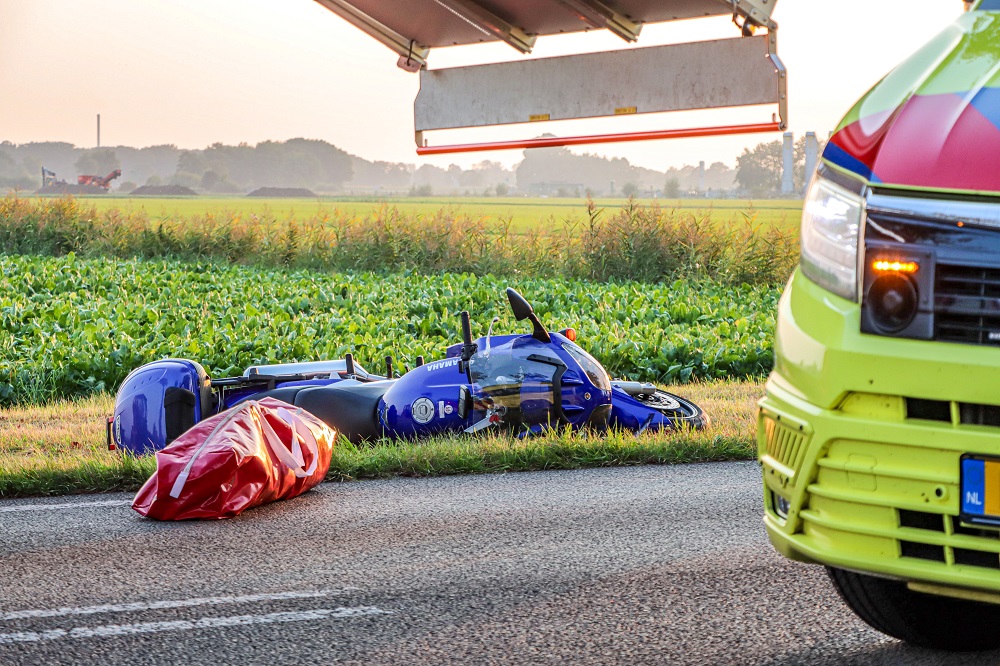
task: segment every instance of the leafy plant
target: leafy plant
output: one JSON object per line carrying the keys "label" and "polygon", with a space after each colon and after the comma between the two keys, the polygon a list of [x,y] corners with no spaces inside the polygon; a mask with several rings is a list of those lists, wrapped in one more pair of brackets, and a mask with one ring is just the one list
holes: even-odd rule
{"label": "leafy plant", "polygon": [[[644,283],[625,280],[599,283],[563,278],[477,276],[471,273],[443,273],[431,278],[412,271],[388,275],[359,271],[336,273],[308,270],[250,268],[222,262],[84,259],[72,253],[59,257],[0,255],[0,406],[113,391],[131,369],[163,357],[183,357],[201,361],[213,376],[239,374],[252,364],[341,358],[348,351],[374,368],[386,354],[395,356],[397,367],[412,363],[417,355],[434,358],[459,339],[457,312],[470,309],[480,336],[493,316],[501,317],[495,331],[521,330],[509,313],[502,289],[516,285],[551,329],[575,328],[580,342],[617,377],[648,381],[678,382],[719,377],[754,377],[771,370],[773,317],[779,294],[779,287],[723,284],[702,280]],[[401,247],[391,251],[404,255],[411,250]]]}

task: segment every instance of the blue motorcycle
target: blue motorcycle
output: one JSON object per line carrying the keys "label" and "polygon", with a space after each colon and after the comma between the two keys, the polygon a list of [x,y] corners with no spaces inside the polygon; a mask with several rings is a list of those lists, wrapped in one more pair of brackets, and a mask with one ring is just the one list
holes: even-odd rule
{"label": "blue motorcycle", "polygon": [[683,427],[698,429],[708,427],[708,417],[695,403],[646,383],[612,380],[601,364],[575,343],[576,333],[571,329],[551,333],[544,327],[530,305],[517,291],[507,288],[506,295],[516,320],[532,322],[531,334],[492,336],[493,319],[486,336],[473,341],[469,312],[460,313],[463,342],[449,347],[445,359],[425,364],[420,356],[415,367],[396,379],[388,356],[386,377],[368,373],[348,354],[340,360],[249,367],[242,376],[212,380],[198,362],[181,359],[167,359],[147,364],[130,373],[117,393],[113,417],[108,418],[108,446],[138,455],[162,449],[196,423],[248,399],[272,397],[305,409],[356,443],[383,438],[416,438],[435,434],[503,430],[523,437],[551,428],[621,429],[637,433]]}

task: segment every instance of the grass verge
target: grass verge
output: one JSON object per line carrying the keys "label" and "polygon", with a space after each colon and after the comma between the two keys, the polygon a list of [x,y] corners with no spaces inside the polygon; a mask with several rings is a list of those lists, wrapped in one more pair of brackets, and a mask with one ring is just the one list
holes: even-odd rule
{"label": "grass verge", "polygon": [[[347,443],[336,447],[327,480],[342,481],[400,476],[416,477],[458,474],[494,473],[627,465],[681,463],[749,459],[754,456],[755,403],[763,391],[761,383],[716,381],[686,385],[677,390],[701,405],[713,420],[711,428],[701,432],[650,433],[639,436],[621,432],[598,436],[557,432],[521,441],[498,435],[479,437],[440,437],[421,442],[379,442],[369,446],[355,447]],[[60,402],[45,406],[0,409],[0,498],[137,490],[156,468],[154,456],[134,458],[106,451],[104,418],[112,411],[113,398],[108,394],[77,401]]]}

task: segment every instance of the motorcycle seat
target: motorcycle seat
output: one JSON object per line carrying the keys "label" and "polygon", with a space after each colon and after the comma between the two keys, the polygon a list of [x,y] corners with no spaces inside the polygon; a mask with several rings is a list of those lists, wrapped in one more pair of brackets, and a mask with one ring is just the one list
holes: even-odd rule
{"label": "motorcycle seat", "polygon": [[325,386],[296,386],[280,388],[255,394],[252,399],[272,397],[302,408],[329,425],[353,443],[376,439],[383,435],[377,413],[379,401],[394,381],[361,382],[347,380]]}

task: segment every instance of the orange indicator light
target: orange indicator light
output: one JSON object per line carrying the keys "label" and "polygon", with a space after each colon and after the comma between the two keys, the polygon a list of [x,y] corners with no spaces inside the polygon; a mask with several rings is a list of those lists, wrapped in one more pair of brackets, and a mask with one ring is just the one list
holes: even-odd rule
{"label": "orange indicator light", "polygon": [[563,331],[564,336],[571,341],[575,341],[577,336],[575,330],[571,328],[568,328]]}
{"label": "orange indicator light", "polygon": [[872,267],[876,272],[916,273],[920,266],[915,262],[906,262],[882,260],[877,260],[872,263]]}

